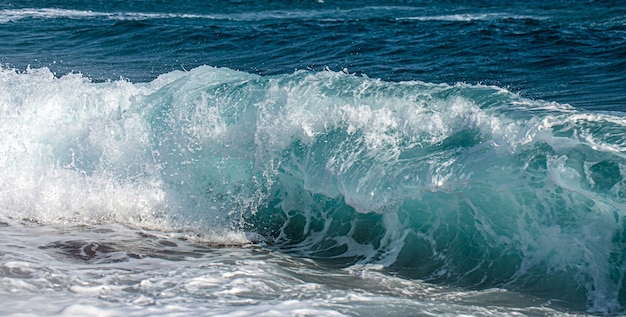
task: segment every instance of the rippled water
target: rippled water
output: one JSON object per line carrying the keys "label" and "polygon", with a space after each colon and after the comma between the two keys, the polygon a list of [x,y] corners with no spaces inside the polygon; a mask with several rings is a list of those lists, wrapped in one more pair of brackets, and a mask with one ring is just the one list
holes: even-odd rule
{"label": "rippled water", "polygon": [[146,81],[171,70],[190,69],[200,65],[222,66],[265,75],[290,73],[297,69],[342,69],[392,81],[411,80],[453,84],[457,82],[494,84],[528,96],[590,108],[619,110],[625,102],[623,73],[625,56],[626,8],[619,2],[547,1],[503,3],[434,3],[426,1],[389,2],[382,5],[377,2],[257,2],[253,3],[230,1],[159,3],[151,1],[115,1],[102,4],[80,1],[19,2],[0,4],[0,35],[6,44],[0,50],[0,62],[20,67],[49,67],[58,73],[81,72],[95,80],[126,78],[136,81]]}

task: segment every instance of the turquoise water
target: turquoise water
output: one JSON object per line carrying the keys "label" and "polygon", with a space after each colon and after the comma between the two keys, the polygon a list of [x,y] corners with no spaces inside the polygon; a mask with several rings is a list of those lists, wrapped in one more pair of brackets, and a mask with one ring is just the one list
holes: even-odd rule
{"label": "turquoise water", "polygon": [[616,314],[624,313],[626,131],[624,81],[626,9],[617,3],[529,2],[506,4],[476,4],[408,2],[390,4],[334,2],[265,3],[227,2],[162,4],[152,1],[99,4],[76,2],[21,2],[0,5],[0,37],[8,44],[0,48],[0,215],[4,233],[0,240],[0,298],[6,303],[3,314],[84,315],[328,315],[369,316]]}

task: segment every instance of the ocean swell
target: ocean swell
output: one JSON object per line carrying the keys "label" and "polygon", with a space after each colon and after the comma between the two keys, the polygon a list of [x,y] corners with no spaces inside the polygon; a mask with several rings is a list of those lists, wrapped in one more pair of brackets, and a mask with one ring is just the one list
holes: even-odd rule
{"label": "ocean swell", "polygon": [[462,84],[450,85],[416,82],[389,82],[332,71],[309,72],[263,77],[228,69],[203,66],[187,72],[170,72],[148,83],[113,82],[93,83],[77,73],[56,77],[45,68],[23,71],[0,68],[0,209],[5,217],[26,218],[42,223],[90,223],[111,222],[163,230],[244,231],[257,236],[276,249],[336,265],[381,264],[392,274],[474,288],[503,287],[565,302],[596,313],[622,312],[626,301],[624,280],[626,240],[625,220],[626,120],[621,113],[584,112],[561,104],[526,99],[498,87]]}

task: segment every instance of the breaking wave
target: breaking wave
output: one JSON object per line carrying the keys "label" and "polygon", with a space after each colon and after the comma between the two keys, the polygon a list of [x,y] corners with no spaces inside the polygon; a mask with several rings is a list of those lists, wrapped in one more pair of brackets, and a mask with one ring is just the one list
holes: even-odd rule
{"label": "breaking wave", "polygon": [[380,264],[395,275],[475,288],[501,287],[582,305],[591,312],[612,313],[623,311],[626,300],[625,270],[626,244],[626,120],[622,114],[582,111],[560,104],[526,99],[499,87],[462,84],[450,85],[419,82],[389,82],[332,71],[307,72],[265,77],[223,68],[203,66],[187,72],[169,72],[148,83],[117,81],[94,83],[77,73],[56,77],[48,69],[0,70],[0,210],[5,217],[30,219],[42,223],[113,223],[170,230],[193,228],[198,231],[247,232],[279,250],[340,265]]}

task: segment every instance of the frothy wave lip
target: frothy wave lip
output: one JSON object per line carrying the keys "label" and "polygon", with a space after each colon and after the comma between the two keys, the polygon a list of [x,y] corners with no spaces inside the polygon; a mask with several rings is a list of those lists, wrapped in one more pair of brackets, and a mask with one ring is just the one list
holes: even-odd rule
{"label": "frothy wave lip", "polygon": [[406,20],[429,21],[437,21],[460,22],[479,21],[502,20],[510,19],[517,20],[525,20],[529,19],[538,20],[543,19],[542,17],[521,15],[515,15],[504,13],[486,13],[482,14],[461,14],[441,15],[427,16],[405,17],[398,18],[395,20],[402,21]]}

